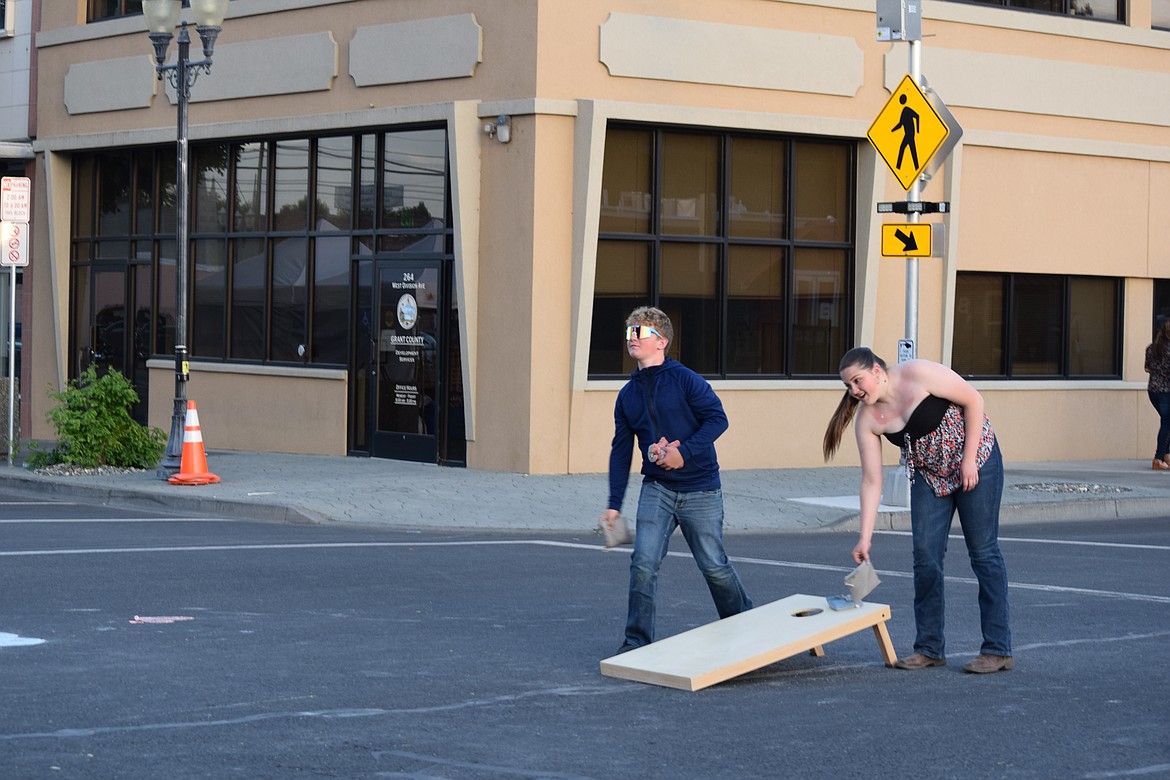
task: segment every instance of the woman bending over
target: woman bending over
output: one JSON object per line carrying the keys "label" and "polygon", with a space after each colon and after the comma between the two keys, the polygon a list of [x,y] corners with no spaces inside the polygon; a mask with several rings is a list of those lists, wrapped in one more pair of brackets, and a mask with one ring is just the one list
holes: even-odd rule
{"label": "woman bending over", "polygon": [[1009,619],[1007,571],[998,542],[999,513],[1003,487],[1003,461],[979,391],[948,367],[928,360],[912,360],[890,367],[868,348],[855,348],[842,357],[838,371],[847,389],[826,430],[823,446],[826,461],[838,450],[845,428],[853,421],[862,470],[860,494],[860,537],[852,553],[855,563],[869,560],[873,532],[882,489],[882,435],[901,449],[911,480],[911,514],[916,635],[913,654],[894,663],[898,669],[918,669],[945,665],[943,561],[953,516],[957,510],[972,567],[979,584],[978,599],[983,640],[979,655],[963,667],[965,671],[983,674],[1013,668]]}

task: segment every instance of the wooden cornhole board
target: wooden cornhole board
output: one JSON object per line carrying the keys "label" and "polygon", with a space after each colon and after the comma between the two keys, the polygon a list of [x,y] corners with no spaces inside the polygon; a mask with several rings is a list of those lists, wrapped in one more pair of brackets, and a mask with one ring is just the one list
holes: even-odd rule
{"label": "wooden cornhole board", "polygon": [[885,664],[891,667],[896,657],[885,623],[891,616],[889,605],[862,602],[860,607],[838,611],[831,610],[825,597],[797,594],[600,661],[600,670],[603,675],[691,691],[695,691],[803,652],[822,656],[823,644],[872,627]]}

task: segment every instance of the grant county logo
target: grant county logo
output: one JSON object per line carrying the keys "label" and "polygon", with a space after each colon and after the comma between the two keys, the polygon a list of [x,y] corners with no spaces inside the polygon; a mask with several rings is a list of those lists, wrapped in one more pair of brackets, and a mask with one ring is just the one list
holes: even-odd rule
{"label": "grant county logo", "polygon": [[412,329],[416,324],[418,317],[418,309],[416,300],[411,293],[406,293],[401,296],[397,305],[397,315],[398,321],[401,327],[406,330]]}

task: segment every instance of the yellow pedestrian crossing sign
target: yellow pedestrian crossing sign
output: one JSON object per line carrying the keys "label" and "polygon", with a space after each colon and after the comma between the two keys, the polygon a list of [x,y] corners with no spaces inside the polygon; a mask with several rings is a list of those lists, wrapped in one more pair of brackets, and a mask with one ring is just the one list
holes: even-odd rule
{"label": "yellow pedestrian crossing sign", "polygon": [[950,134],[950,129],[911,76],[906,75],[870,127],[867,137],[904,189],[909,190]]}

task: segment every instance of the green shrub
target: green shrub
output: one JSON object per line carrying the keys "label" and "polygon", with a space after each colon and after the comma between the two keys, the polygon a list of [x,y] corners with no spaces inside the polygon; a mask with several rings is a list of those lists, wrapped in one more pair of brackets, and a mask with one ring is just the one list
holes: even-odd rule
{"label": "green shrub", "polygon": [[57,443],[52,451],[34,453],[28,460],[33,469],[55,464],[70,464],[85,467],[108,466],[150,469],[158,463],[166,449],[166,434],[158,427],[146,428],[130,417],[130,407],[140,399],[132,384],[119,372],[111,370],[98,379],[95,368],[92,364],[75,380],[71,380],[63,392],[50,391],[49,396],[60,404],[47,413],[46,417],[57,429]]}

